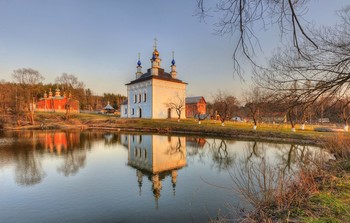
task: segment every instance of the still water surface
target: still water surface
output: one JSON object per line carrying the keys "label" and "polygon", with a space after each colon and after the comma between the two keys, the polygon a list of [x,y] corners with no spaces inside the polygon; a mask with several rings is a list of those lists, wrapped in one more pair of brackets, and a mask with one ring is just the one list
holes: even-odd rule
{"label": "still water surface", "polygon": [[289,173],[298,167],[298,162],[306,156],[320,151],[320,148],[298,145],[265,143],[253,141],[241,141],[194,137],[128,134],[90,131],[27,131],[1,133],[0,138],[0,222],[201,222],[216,217],[218,213],[234,213],[234,207],[240,206],[244,203],[233,181],[248,163],[258,163],[265,160]]}

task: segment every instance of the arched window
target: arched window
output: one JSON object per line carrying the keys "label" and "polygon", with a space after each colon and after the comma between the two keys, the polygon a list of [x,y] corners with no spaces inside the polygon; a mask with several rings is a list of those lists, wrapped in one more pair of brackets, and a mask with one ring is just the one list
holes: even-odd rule
{"label": "arched window", "polygon": [[142,135],[139,135],[139,144],[143,143],[142,142]]}
{"label": "arched window", "polygon": [[141,100],[141,93],[139,93],[139,101],[138,101],[140,104]]}
{"label": "arched window", "polygon": [[144,102],[146,102],[147,98],[147,94],[145,92],[144,94]]}
{"label": "arched window", "polygon": [[134,103],[138,102],[137,101],[137,95],[135,93],[134,98]]}

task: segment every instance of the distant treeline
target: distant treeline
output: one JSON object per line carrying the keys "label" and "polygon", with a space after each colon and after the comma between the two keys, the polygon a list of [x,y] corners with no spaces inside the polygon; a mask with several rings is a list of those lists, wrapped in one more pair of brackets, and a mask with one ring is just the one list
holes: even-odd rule
{"label": "distant treeline", "polygon": [[79,81],[74,75],[64,73],[60,76],[56,78],[55,83],[44,84],[42,81],[44,78],[39,72],[30,68],[23,68],[14,71],[12,75],[14,80],[13,82],[2,80],[0,83],[0,113],[19,113],[29,111],[31,104],[35,103],[42,98],[43,98],[45,93],[49,94],[50,88],[54,96],[57,87],[60,91],[61,96],[66,95],[71,95],[71,98],[78,100],[81,110],[88,110],[92,111],[96,110],[100,110],[108,104],[108,101],[117,111],[120,107],[120,104],[127,98],[123,95],[111,93],[105,93],[101,96],[96,94],[90,89],[85,87],[84,83]]}

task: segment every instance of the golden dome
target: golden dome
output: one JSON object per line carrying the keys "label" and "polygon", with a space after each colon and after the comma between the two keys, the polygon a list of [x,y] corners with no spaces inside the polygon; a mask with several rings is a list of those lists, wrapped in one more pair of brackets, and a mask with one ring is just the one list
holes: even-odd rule
{"label": "golden dome", "polygon": [[153,53],[154,55],[159,56],[159,53],[156,48]]}

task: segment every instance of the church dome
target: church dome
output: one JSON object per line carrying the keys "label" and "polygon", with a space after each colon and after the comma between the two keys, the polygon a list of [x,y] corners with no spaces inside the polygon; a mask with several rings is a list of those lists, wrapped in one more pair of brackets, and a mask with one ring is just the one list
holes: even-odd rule
{"label": "church dome", "polygon": [[159,55],[159,53],[156,48],[153,53],[153,56],[154,54],[157,58]]}

